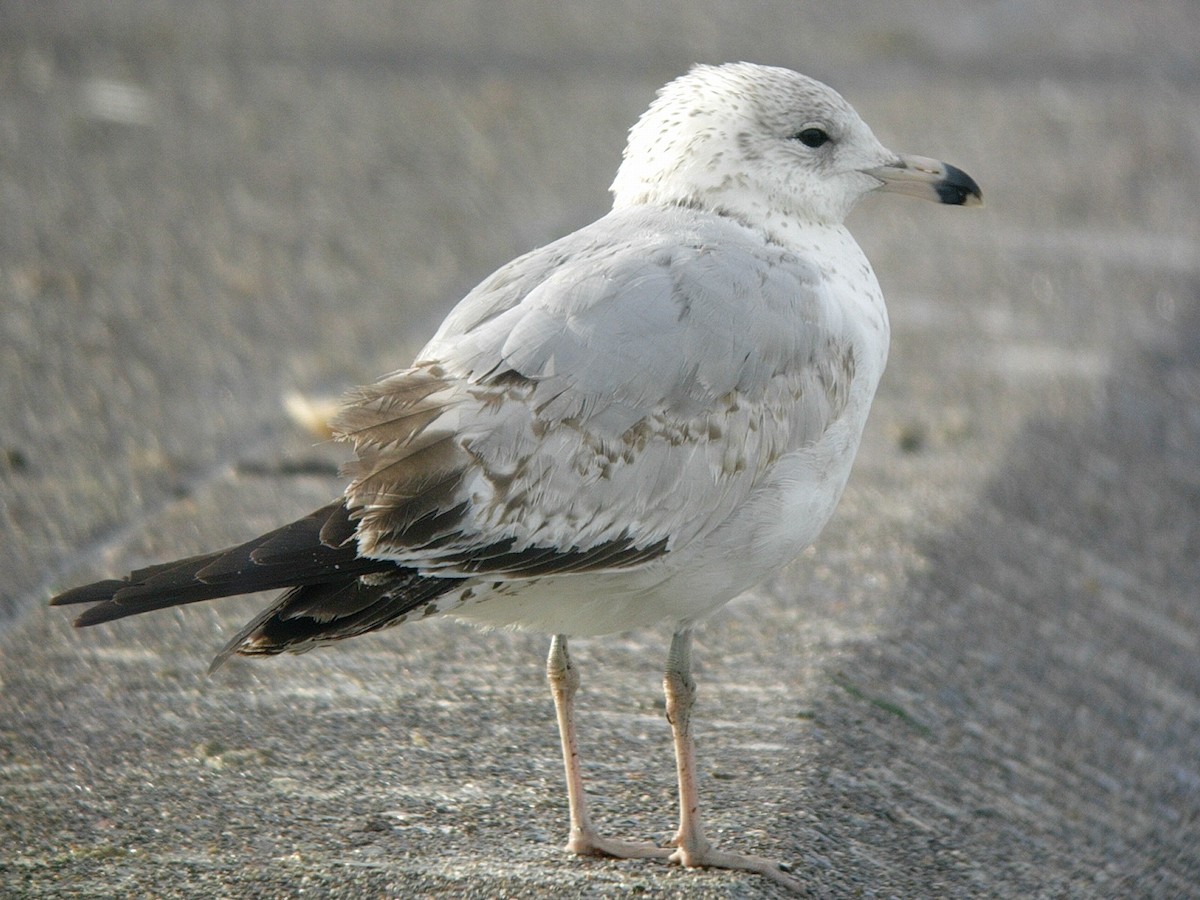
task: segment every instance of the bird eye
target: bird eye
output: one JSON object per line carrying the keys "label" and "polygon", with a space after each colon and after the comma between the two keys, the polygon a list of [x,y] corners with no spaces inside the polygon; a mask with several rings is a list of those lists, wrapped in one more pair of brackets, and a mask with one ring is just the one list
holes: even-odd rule
{"label": "bird eye", "polygon": [[806,146],[812,148],[817,148],[827,143],[830,139],[829,135],[822,129],[814,127],[810,127],[802,130],[793,136],[793,140],[797,140]]}

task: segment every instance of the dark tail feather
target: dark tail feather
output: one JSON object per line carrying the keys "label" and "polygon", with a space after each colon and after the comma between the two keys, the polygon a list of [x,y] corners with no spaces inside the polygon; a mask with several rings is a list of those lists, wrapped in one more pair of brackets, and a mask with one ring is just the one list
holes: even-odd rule
{"label": "dark tail feather", "polygon": [[300,586],[286,592],[270,607],[257,616],[227,643],[210,665],[210,673],[220,667],[231,654],[254,655],[272,655],[284,652],[301,652],[321,644],[359,635],[387,626],[399,624],[410,618],[422,618],[440,611],[437,599],[461,583],[458,579],[422,576],[411,570],[395,568],[394,572]]}
{"label": "dark tail feather", "polygon": [[124,579],[102,581],[67,591],[50,600],[51,605],[95,603],[75,620],[75,626],[83,627],[167,607],[259,591],[327,583],[332,580],[340,584],[356,580],[359,576],[397,570],[395,563],[358,557],[355,541],[343,539],[337,546],[321,542],[322,529],[331,534],[348,535],[349,516],[342,502],[336,502],[286,526],[229,549],[136,570]]}
{"label": "dark tail feather", "polygon": [[302,651],[322,643],[353,636],[441,611],[438,599],[460,583],[460,579],[423,576],[396,563],[357,556],[353,523],[341,501],[236,547],[139,569],[122,579],[105,580],[66,591],[51,600],[51,605],[94,603],[75,620],[75,626],[88,626],[162,608],[257,591],[287,588],[277,601],[242,629],[212,662],[211,673],[233,653],[252,655]]}

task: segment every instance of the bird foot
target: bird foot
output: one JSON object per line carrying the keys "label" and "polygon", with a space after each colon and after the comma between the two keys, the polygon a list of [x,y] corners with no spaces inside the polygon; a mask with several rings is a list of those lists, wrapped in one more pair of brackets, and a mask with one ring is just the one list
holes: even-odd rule
{"label": "bird foot", "polygon": [[669,862],[687,867],[710,867],[751,872],[762,876],[792,891],[799,892],[803,889],[802,883],[788,874],[788,870],[782,863],[762,857],[719,850],[710,846],[699,850],[690,850],[682,845],[668,857]]}
{"label": "bird foot", "polygon": [[667,858],[674,852],[672,847],[661,847],[651,842],[636,842],[607,838],[594,833],[574,833],[564,849],[581,856],[621,858],[622,859]]}

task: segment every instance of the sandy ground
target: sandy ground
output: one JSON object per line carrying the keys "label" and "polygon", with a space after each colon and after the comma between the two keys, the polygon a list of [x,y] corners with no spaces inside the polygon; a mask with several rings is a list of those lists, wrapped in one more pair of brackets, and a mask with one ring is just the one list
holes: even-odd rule
{"label": "sandy ground", "polygon": [[[564,855],[565,800],[539,636],[481,632],[450,622],[422,623],[302,657],[232,664],[206,679],[206,661],[265,598],[233,600],[77,632],[44,602],[53,589],[243,539],[334,496],[338,451],[312,442],[286,415],[286,395],[330,395],[406,363],[454,301],[499,263],[601,215],[627,129],[661,84],[694,63],[747,59],[795,67],[839,87],[890,147],[951,160],[980,180],[988,207],[966,212],[886,196],[868,200],[850,220],[890,297],[894,354],[844,504],[821,542],[777,578],[724,610],[698,637],[699,743],[710,828],[724,844],[788,860],[814,896],[1190,896],[1200,882],[1200,95],[1200,18],[1191,2],[571,3],[465,0],[426,4],[130,0],[108,4],[52,2],[0,6],[0,545],[6,550],[0,609],[0,895],[18,897],[774,896],[779,891],[751,874],[680,871],[655,862],[582,861]],[[668,634],[654,631],[579,643],[585,761],[600,820],[614,834],[663,838],[674,824],[672,763],[657,685]]]}

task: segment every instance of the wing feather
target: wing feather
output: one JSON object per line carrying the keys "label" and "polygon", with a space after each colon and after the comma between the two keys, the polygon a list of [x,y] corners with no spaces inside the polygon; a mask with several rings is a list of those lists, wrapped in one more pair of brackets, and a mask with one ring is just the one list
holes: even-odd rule
{"label": "wing feather", "polygon": [[333,426],[358,452],[346,498],[363,553],[396,560],[428,573],[516,578],[586,570],[607,571],[642,565],[717,528],[745,500],[780,456],[816,441],[844,410],[855,371],[852,335],[846,335],[819,270],[721,217],[689,210],[617,213],[555,244],[516,260],[465,298],[410,369],[395,373],[355,396]]}

